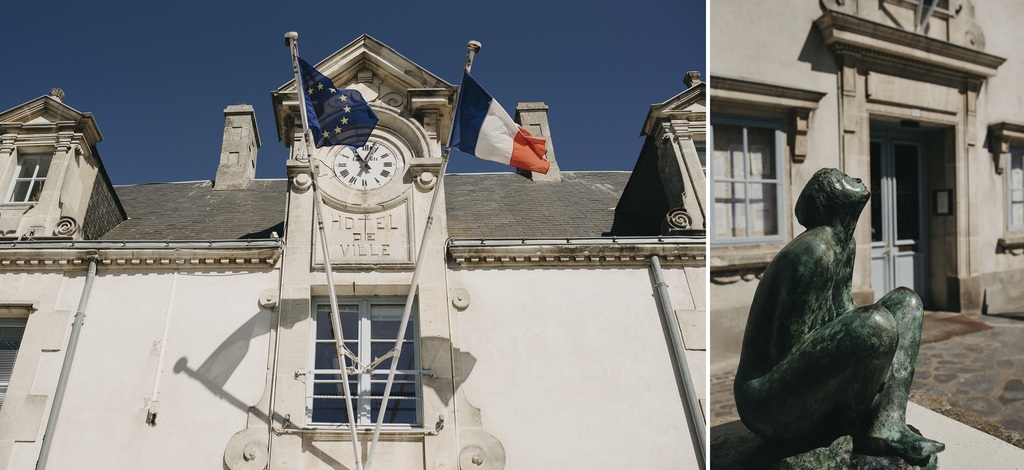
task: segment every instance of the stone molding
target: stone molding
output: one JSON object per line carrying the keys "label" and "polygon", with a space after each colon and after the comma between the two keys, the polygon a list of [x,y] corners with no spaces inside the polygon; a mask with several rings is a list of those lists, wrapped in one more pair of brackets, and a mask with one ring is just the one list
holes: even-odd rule
{"label": "stone molding", "polygon": [[936,74],[978,79],[994,76],[998,67],[1007,60],[978,50],[867,20],[851,15],[835,11],[828,11],[816,20],[815,24],[823,34],[825,44],[837,52],[854,53],[883,62],[917,67]]}
{"label": "stone molding", "polygon": [[810,128],[810,116],[826,93],[726,77],[716,76],[711,78],[712,98],[715,102],[731,102],[742,109],[751,105],[772,110],[774,114],[781,115],[786,121],[787,137],[792,160],[799,164],[806,159],[808,146],[807,138]]}
{"label": "stone molding", "polygon": [[754,246],[730,247],[713,247],[709,263],[710,279],[713,284],[731,284],[741,281],[751,281],[760,278],[764,271],[783,245],[752,245]]}
{"label": "stone molding", "polygon": [[459,267],[468,268],[567,266],[648,266],[650,256],[657,255],[663,265],[682,267],[704,267],[706,258],[704,241],[632,243],[625,241],[609,243],[588,242],[583,240],[569,244],[562,238],[563,244],[543,244],[524,240],[518,244],[466,246],[448,246],[449,262]]}
{"label": "stone molding", "polygon": [[126,268],[158,269],[167,268],[218,268],[246,267],[263,269],[273,267],[281,257],[282,246],[279,241],[276,246],[260,246],[249,248],[201,248],[191,247],[185,248],[175,247],[171,241],[166,248],[102,248],[98,249],[78,248],[56,248],[10,247],[11,242],[2,242],[0,246],[0,270],[65,270],[85,267],[91,259],[96,259],[103,266]]}
{"label": "stone molding", "polygon": [[1012,235],[999,238],[997,244],[1006,252],[1012,255],[1017,256],[1024,254],[1024,233],[1019,233],[1021,234]]}
{"label": "stone molding", "polygon": [[988,129],[990,137],[989,141],[990,145],[990,151],[993,156],[996,174],[1003,174],[1010,151],[1010,147],[1019,146],[1024,146],[1024,124],[1009,123],[1004,121],[990,125]]}

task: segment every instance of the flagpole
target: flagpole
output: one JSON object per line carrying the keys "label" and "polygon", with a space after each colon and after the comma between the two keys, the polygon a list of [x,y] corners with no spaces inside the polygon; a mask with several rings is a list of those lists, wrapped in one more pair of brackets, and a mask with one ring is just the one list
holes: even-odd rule
{"label": "flagpole", "polygon": [[344,338],[337,306],[337,299],[322,212],[322,202],[318,184],[317,173],[310,148],[310,141],[308,121],[306,110],[305,99],[302,95],[303,89],[298,61],[297,40],[298,32],[287,32],[285,35],[286,43],[290,48],[296,88],[302,122],[303,145],[305,149],[310,172],[314,197],[314,206],[323,255],[326,280],[330,299],[329,303],[331,311],[330,322],[335,339],[336,353],[342,378],[348,423],[351,435],[356,466],[356,470],[363,470],[361,455],[361,448],[354,420],[354,414],[345,357],[349,356],[353,361],[353,365],[359,365],[357,359],[347,348],[344,344]]}
{"label": "flagpole", "polygon": [[[422,237],[408,294],[406,299],[402,316],[394,347],[388,354],[391,358],[391,365],[369,450],[367,458],[365,470],[371,470],[374,456],[385,414],[405,335],[421,272],[427,256],[427,247],[439,195],[443,192],[443,181],[451,150],[451,144],[455,128],[454,118],[457,113],[453,111],[449,137],[444,150],[438,176],[428,211],[428,215]],[[465,72],[470,72],[475,54],[481,49],[481,44],[476,41],[470,41],[467,45],[468,52],[466,57]],[[458,100],[454,106],[457,111]]]}

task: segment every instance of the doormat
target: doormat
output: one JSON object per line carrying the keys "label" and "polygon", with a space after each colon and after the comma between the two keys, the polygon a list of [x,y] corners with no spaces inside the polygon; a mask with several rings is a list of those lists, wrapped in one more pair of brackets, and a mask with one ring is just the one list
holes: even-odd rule
{"label": "doormat", "polygon": [[970,318],[964,315],[956,314],[957,315],[947,316],[940,318],[936,318],[936,315],[925,315],[923,324],[921,344],[926,344],[945,340],[953,337],[990,329],[993,327],[981,322]]}

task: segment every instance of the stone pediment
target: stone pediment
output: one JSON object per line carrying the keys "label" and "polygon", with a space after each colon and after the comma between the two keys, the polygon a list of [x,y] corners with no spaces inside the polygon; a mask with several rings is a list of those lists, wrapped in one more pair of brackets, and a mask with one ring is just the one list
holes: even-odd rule
{"label": "stone pediment", "polygon": [[[372,106],[386,106],[405,116],[412,116],[425,109],[435,109],[446,115],[451,107],[456,87],[416,64],[393,49],[370,36],[365,34],[317,63],[308,56],[304,58],[339,87],[358,90]],[[272,93],[279,139],[288,143],[289,116],[298,102],[294,79],[285,83]]]}
{"label": "stone pediment", "polygon": [[102,140],[102,136],[91,113],[82,113],[56,99],[51,96],[43,96],[12,108],[0,113],[0,133],[11,133],[16,130],[21,133],[43,132],[47,133],[62,132],[73,132],[83,134],[90,146]]}
{"label": "stone pediment", "polygon": [[699,122],[704,123],[707,109],[705,94],[706,82],[700,82],[669,99],[664,102],[652,105],[643,126],[641,135],[648,135],[654,131],[654,127],[659,120],[681,120]]}

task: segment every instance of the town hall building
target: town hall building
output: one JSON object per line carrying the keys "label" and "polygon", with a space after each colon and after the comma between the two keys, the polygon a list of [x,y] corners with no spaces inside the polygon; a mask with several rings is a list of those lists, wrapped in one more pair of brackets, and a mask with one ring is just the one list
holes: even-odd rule
{"label": "town hall building", "polygon": [[[366,462],[390,363],[370,364],[392,349],[416,262],[424,263],[389,400],[372,468],[391,469],[614,468],[705,468],[706,388],[706,316],[705,85],[695,72],[681,78],[680,93],[652,106],[645,121],[632,124],[646,138],[631,172],[559,169],[553,131],[544,102],[519,103],[515,121],[548,141],[550,173],[450,174],[437,184],[458,88],[365,34],[314,65],[338,86],[359,90],[380,118],[369,142],[388,153],[392,170],[368,187],[353,184],[338,171],[343,146],[318,148],[307,160],[295,83],[284,83],[271,96],[277,135],[282,145],[260,164],[286,165],[287,179],[255,179],[256,157],[271,136],[260,136],[252,106],[231,105],[224,108],[224,139],[214,180],[114,186],[103,165],[99,117],[76,110],[59,89],[0,113],[0,440],[0,469],[97,468],[353,469]],[[345,345],[359,362],[338,363],[330,303],[336,303]],[[426,222],[430,198],[440,189],[440,209],[429,229]],[[322,197],[325,245],[317,235],[316,197]],[[425,228],[434,231],[418,261]],[[329,298],[328,262],[336,298]],[[346,382],[353,407],[346,407]]]}

